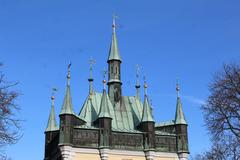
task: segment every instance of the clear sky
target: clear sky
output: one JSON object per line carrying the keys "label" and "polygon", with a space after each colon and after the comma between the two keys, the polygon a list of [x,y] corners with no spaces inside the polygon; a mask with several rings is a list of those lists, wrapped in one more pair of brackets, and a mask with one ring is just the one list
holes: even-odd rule
{"label": "clear sky", "polygon": [[135,95],[135,65],[140,64],[142,72],[146,74],[149,88],[148,93],[153,105],[155,120],[162,121],[174,119],[176,100],[175,82],[178,76],[180,80],[181,94],[184,112],[189,125],[189,145],[192,155],[208,148],[210,144],[200,108],[208,95],[208,85],[215,71],[219,70],[224,62],[239,62],[240,58],[240,0],[234,0],[154,0],[64,0],[0,0],[0,61],[5,64],[1,68],[9,80],[20,82],[17,88],[22,93],[17,102],[22,109],[19,115],[24,121],[22,125],[24,134],[21,140],[16,144],[6,148],[6,153],[16,160],[42,160],[44,152],[44,133],[50,108],[51,87],[57,87],[59,91],[56,95],[56,113],[59,113],[65,92],[67,64],[72,61],[71,84],[72,95],[75,113],[79,112],[88,92],[89,58],[93,57],[96,61],[94,68],[94,88],[98,91],[102,90],[102,78],[101,71],[108,66],[106,62],[111,38],[111,30],[112,16],[115,12],[119,17],[117,21],[120,26],[117,32],[118,41],[123,63],[122,68],[123,94],[128,95]]}

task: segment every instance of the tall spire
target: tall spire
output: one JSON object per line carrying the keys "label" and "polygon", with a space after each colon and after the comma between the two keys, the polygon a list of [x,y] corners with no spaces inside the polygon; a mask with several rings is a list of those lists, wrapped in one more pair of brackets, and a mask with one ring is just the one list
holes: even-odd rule
{"label": "tall spire", "polygon": [[89,71],[90,69],[90,73],[88,81],[89,81],[89,94],[92,95],[93,93],[93,79],[94,81],[92,73],[93,67],[93,66],[96,62],[94,59],[90,58],[89,64],[90,66]]}
{"label": "tall spire", "polygon": [[136,92],[136,97],[140,99],[140,80],[139,79],[140,69],[139,65],[136,65],[136,86],[135,84]]}
{"label": "tall spire", "polygon": [[147,91],[147,85],[145,75],[144,78],[144,102],[143,109],[142,118],[141,122],[154,122],[154,121],[151,111],[150,105],[148,100]]}
{"label": "tall spire", "polygon": [[109,53],[108,62],[108,84],[107,82],[108,88],[108,94],[109,98],[112,103],[112,104],[116,104],[120,102],[122,97],[122,91],[121,84],[122,86],[121,77],[121,60],[118,48],[118,45],[116,35],[116,21],[115,23],[116,16],[114,16],[113,19],[112,30],[113,28],[112,35],[112,39]]}
{"label": "tall spire", "polygon": [[106,81],[104,78],[103,83],[103,90],[101,102],[100,106],[100,110],[99,113],[98,118],[111,118],[110,114],[110,110],[109,109],[107,97],[106,92]]}
{"label": "tall spire", "polygon": [[68,66],[67,81],[67,86],[66,93],[64,99],[64,100],[60,114],[60,115],[65,114],[74,114],[72,104],[72,102],[70,90],[70,70],[71,64],[70,62]]}
{"label": "tall spire", "polygon": [[114,14],[113,18],[112,29],[112,40],[111,42],[109,54],[108,61],[113,60],[117,60],[121,61],[120,53],[119,52],[117,40],[116,33],[116,17]]}
{"label": "tall spire", "polygon": [[177,97],[176,111],[175,116],[175,124],[187,124],[187,123],[185,119],[182,107],[182,105],[179,92],[180,92],[180,88],[178,83],[178,81],[176,85]]}
{"label": "tall spire", "polygon": [[[52,95],[51,98],[51,109],[48,121],[47,127],[45,131],[45,132],[54,131],[58,130],[59,129],[57,125],[55,114],[54,106],[54,102],[55,98],[53,93]],[[53,92],[55,91],[53,88]]]}

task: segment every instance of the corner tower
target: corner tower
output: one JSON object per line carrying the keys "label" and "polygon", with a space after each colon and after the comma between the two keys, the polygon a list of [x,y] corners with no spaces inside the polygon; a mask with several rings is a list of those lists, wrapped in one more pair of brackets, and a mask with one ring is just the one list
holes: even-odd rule
{"label": "corner tower", "polygon": [[112,39],[111,43],[110,48],[108,59],[108,84],[107,82],[108,88],[108,94],[110,99],[113,104],[119,102],[121,98],[122,93],[121,84],[122,86],[121,77],[121,59],[118,47],[117,39],[116,34],[116,28],[115,17],[113,18],[112,31]]}
{"label": "corner tower", "polygon": [[188,158],[189,151],[188,146],[188,136],[187,127],[188,125],[185,119],[184,113],[183,112],[182,105],[179,93],[180,89],[178,82],[176,86],[177,96],[176,112],[175,115],[175,123],[177,139],[177,149],[178,155],[180,160],[187,160]]}

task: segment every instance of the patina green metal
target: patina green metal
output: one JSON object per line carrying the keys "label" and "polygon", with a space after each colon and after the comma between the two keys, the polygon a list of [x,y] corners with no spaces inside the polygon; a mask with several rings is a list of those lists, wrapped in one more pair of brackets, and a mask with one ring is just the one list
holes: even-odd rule
{"label": "patina green metal", "polygon": [[45,131],[46,132],[59,130],[59,128],[56,121],[55,113],[54,106],[54,101],[53,103],[54,99],[52,97],[52,102],[51,109],[48,121],[47,127]]}
{"label": "patina green metal", "polygon": [[67,85],[66,93],[64,99],[64,100],[60,114],[60,115],[67,114],[74,114],[73,110],[72,101],[70,90],[70,85]]}
{"label": "patina green metal", "polygon": [[116,28],[115,21],[113,23],[113,28],[112,39],[111,43],[110,48],[108,59],[108,61],[113,60],[117,60],[121,61],[120,52],[119,52],[117,40],[115,28]]}
{"label": "patina green metal", "polygon": [[180,97],[177,97],[176,114],[175,112],[175,124],[187,124],[187,123],[185,119],[183,111]]}
{"label": "patina green metal", "polygon": [[100,111],[98,117],[99,118],[111,118],[110,114],[110,110],[109,110],[107,97],[106,92],[106,91],[104,88],[101,100]]}
{"label": "patina green metal", "polygon": [[148,97],[146,94],[144,98],[143,112],[141,122],[154,122],[154,121],[151,111],[150,106],[148,101]]}

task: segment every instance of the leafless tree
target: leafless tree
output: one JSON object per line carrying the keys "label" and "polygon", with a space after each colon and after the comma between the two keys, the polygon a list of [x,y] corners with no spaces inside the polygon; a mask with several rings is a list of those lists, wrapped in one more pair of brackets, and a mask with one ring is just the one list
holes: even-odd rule
{"label": "leafless tree", "polygon": [[[19,139],[21,137],[20,134],[20,121],[16,115],[20,109],[16,103],[16,100],[19,95],[19,93],[15,88],[15,87],[18,83],[6,81],[4,75],[0,69],[0,146],[1,150],[2,150],[3,146],[16,143]],[[6,157],[2,151],[1,151],[0,152],[0,159],[6,159]]]}
{"label": "leafless tree", "polygon": [[240,66],[236,64],[232,64],[226,65],[226,63],[223,67],[223,71],[217,73],[209,87],[210,91],[210,95],[207,100],[206,104],[202,106],[202,110],[204,115],[205,123],[208,129],[212,139],[213,144],[211,150],[204,154],[203,158],[221,160],[227,159],[236,160],[240,160]]}

